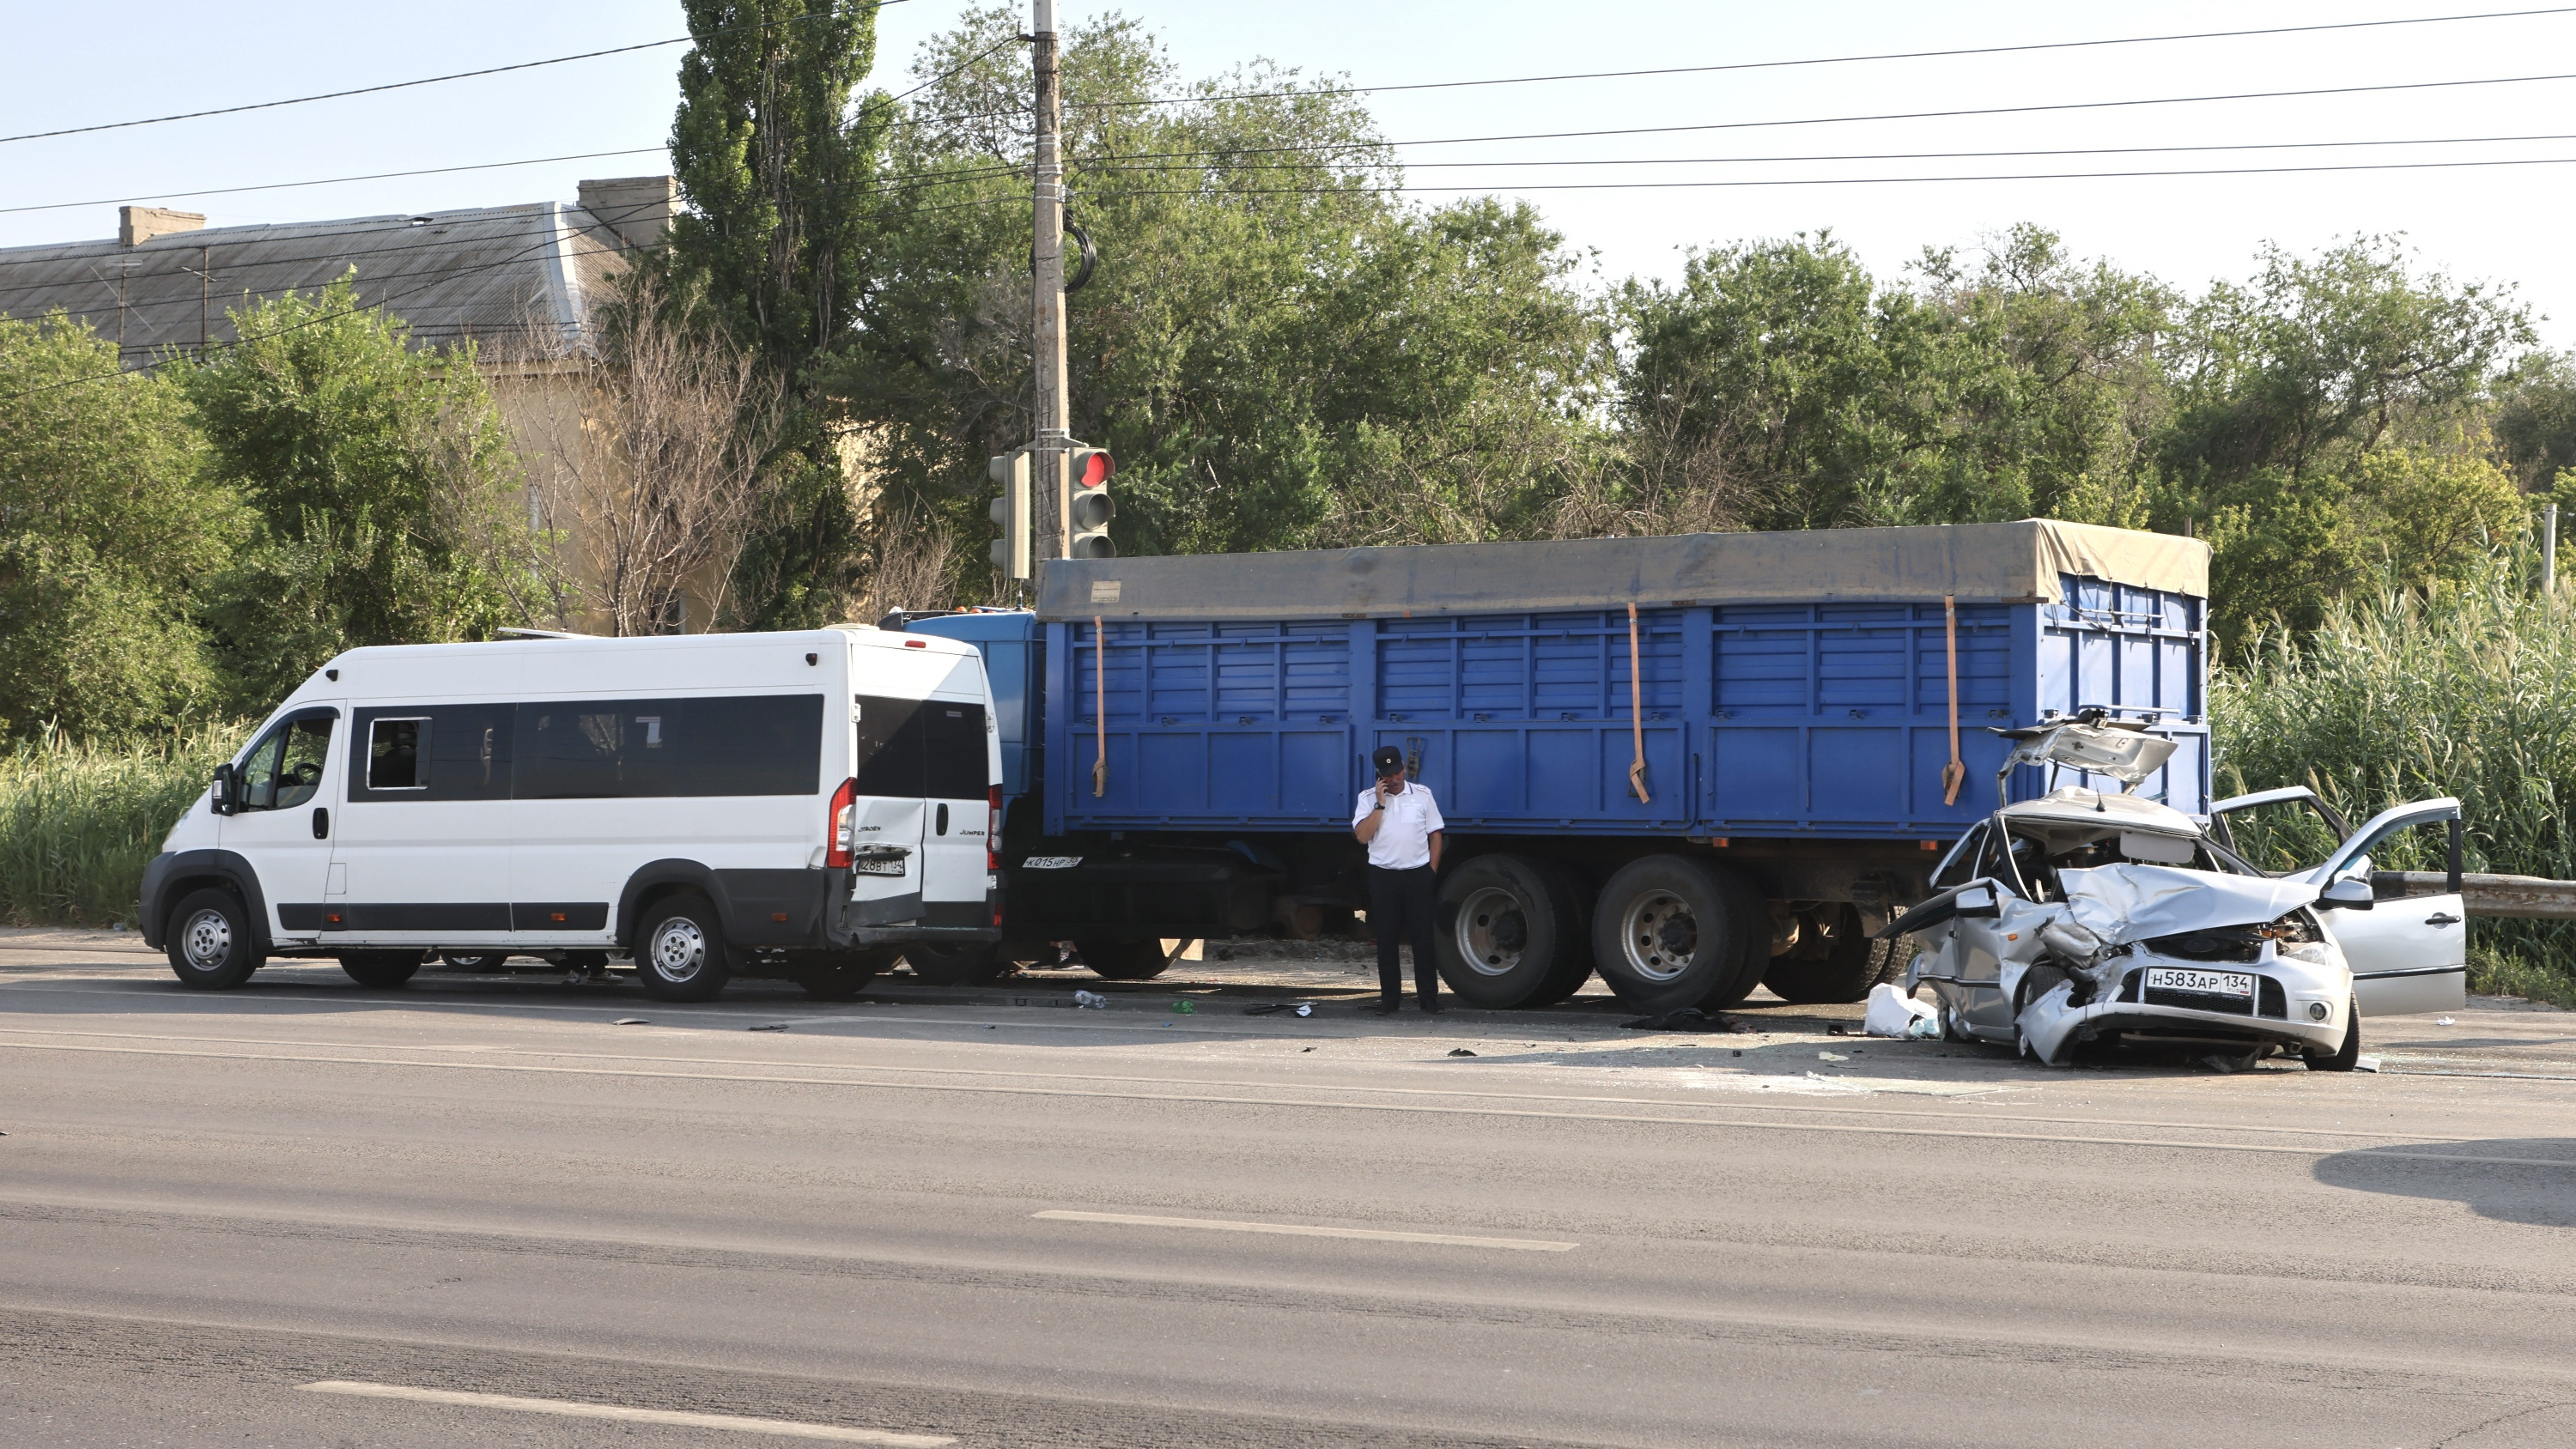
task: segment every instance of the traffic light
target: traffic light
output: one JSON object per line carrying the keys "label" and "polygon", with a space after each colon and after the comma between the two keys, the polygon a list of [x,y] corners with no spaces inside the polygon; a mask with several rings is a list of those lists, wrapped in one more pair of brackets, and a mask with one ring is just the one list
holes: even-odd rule
{"label": "traffic light", "polygon": [[1003,490],[988,506],[989,517],[1002,534],[989,545],[992,567],[1014,580],[1027,580],[1031,574],[1031,474],[1030,451],[1024,448],[988,460],[988,477]]}
{"label": "traffic light", "polygon": [[1108,451],[1076,444],[1068,455],[1070,477],[1069,556],[1078,559],[1103,559],[1116,557],[1116,550],[1107,533],[1116,511],[1106,485],[1115,471],[1115,463]]}

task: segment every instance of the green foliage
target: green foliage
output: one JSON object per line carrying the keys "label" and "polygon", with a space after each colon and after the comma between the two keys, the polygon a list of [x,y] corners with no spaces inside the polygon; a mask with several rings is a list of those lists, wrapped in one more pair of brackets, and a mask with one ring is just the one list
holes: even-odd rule
{"label": "green foliage", "polygon": [[[2270,630],[2246,652],[2242,666],[2215,674],[2210,697],[2221,795],[2287,784],[2308,784],[2356,824],[2390,805],[2451,794],[2464,802],[2467,869],[2576,879],[2576,828],[2568,809],[2576,797],[2576,614],[2530,590],[2530,559],[2518,551],[2497,551],[2429,590],[2372,587],[2325,608],[2311,633]],[[2576,1001],[2576,934],[2560,923],[2473,919],[2473,966],[2479,987]],[[2396,868],[2438,868],[2428,861],[2396,862]]]}
{"label": "green foliage", "polygon": [[223,562],[246,522],[232,492],[200,478],[197,440],[181,398],[167,379],[117,372],[117,349],[82,325],[56,317],[33,323],[0,318],[0,564],[0,734],[26,739],[55,724],[77,737],[116,736],[157,729],[201,713],[214,693],[214,677],[193,614],[189,587]]}
{"label": "green foliage", "polygon": [[470,348],[441,353],[410,350],[404,323],[358,305],[346,279],[315,295],[290,294],[231,315],[243,342],[175,375],[204,436],[206,473],[251,503],[257,524],[232,566],[206,584],[202,598],[234,704],[245,711],[263,710],[331,655],[354,646],[477,638],[518,616],[501,581],[466,542],[482,518],[507,505],[515,486],[515,462]]}
{"label": "green foliage", "polygon": [[[1184,88],[1164,55],[1134,22],[1113,17],[1069,32],[1062,56],[1074,217],[1101,254],[1095,279],[1068,299],[1074,432],[1119,457],[1117,544],[1129,554],[1521,537],[1552,529],[1551,509],[1601,466],[1605,440],[1595,405],[1607,361],[1597,311],[1572,286],[1576,263],[1530,209],[1480,200],[1432,210],[1405,208],[1372,186],[1394,177],[1392,156],[1356,102],[1263,67],[1202,81],[1193,104],[1126,104]],[[855,358],[835,385],[878,446],[871,465],[899,500],[940,520],[957,553],[981,566],[985,459],[1031,437],[1027,143],[1013,116],[1030,89],[1026,49],[1001,43],[1021,17],[997,7],[926,46],[915,69],[939,76],[896,137],[878,217],[881,267]]]}
{"label": "green foliage", "polygon": [[705,303],[724,327],[788,381],[791,404],[773,456],[772,509],[737,568],[737,610],[750,628],[814,625],[839,617],[857,559],[856,525],[829,416],[812,394],[813,378],[843,353],[871,274],[867,216],[891,104],[879,95],[851,104],[874,63],[876,5],[868,0],[689,0],[685,7],[695,45],[683,59],[671,152],[675,175],[692,210],[672,222],[669,258],[681,306]]}
{"label": "green foliage", "polygon": [[1718,496],[1743,527],[1778,528],[2000,520],[2072,508],[2115,518],[2138,511],[2120,486],[2136,482],[2142,441],[2162,417],[2162,383],[2151,348],[2173,299],[2157,284],[2103,267],[2076,267],[2052,234],[2027,226],[2016,229],[1972,272],[1949,252],[1928,253],[1918,267],[1920,287],[1884,287],[1830,234],[1695,253],[1677,287],[1629,283],[1619,302],[1629,348],[1622,403],[1632,448],[1642,463],[1674,455],[1692,459],[1696,486]]}
{"label": "green foliage", "polygon": [[180,816],[205,788],[213,768],[238,746],[243,730],[232,724],[207,724],[133,745],[83,744],[50,729],[0,757],[0,919],[15,924],[103,925],[134,921],[142,872]]}

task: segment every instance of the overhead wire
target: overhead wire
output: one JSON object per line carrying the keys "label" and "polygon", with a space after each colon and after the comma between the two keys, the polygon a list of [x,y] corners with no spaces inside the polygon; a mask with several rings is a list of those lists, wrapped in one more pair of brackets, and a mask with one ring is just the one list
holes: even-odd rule
{"label": "overhead wire", "polygon": [[[180,113],[44,131],[0,136],[0,144],[92,133],[249,112],[385,92],[532,69],[695,42],[702,37],[691,35],[523,62],[324,93]],[[798,16],[748,27],[725,27],[716,33],[743,28],[764,28],[828,17]],[[853,9],[874,11],[907,0],[872,0]]]}
{"label": "overhead wire", "polygon": [[[1207,103],[1226,100],[1291,98],[1629,78],[2037,52],[2216,39],[2227,39],[2576,14],[2576,7],[2542,8],[2095,39],[1814,57],[1588,73],[1567,73],[1445,81],[1185,95],[1127,100],[1067,101],[1068,107],[1102,109]],[[1023,113],[1027,107],[926,118],[933,122]]]}

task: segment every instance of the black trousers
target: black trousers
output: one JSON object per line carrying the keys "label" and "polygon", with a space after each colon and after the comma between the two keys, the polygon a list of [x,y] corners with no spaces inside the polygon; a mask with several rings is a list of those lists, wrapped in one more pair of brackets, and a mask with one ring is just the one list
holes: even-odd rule
{"label": "black trousers", "polygon": [[1425,1004],[1436,1003],[1440,997],[1436,964],[1437,873],[1428,865],[1408,870],[1371,866],[1367,869],[1370,886],[1369,918],[1376,935],[1382,998],[1389,1006],[1400,1004],[1403,978],[1399,955],[1400,942],[1412,945],[1418,996]]}

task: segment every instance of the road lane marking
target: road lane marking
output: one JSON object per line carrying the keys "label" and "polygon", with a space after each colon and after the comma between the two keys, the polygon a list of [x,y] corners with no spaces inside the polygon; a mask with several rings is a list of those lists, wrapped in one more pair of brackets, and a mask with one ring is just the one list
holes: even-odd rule
{"label": "road lane marking", "polygon": [[[966,1076],[1029,1081],[1061,1081],[1254,1090],[1288,1089],[1479,1101],[1552,1102],[1719,1111],[1708,1103],[1686,1099],[1571,1093],[1481,1091],[1307,1082],[1287,1083],[1215,1078],[1155,1077],[1094,1073],[1013,1071],[999,1068],[922,1067],[875,1063],[840,1064],[763,1059],[580,1052],[510,1044],[480,1046],[193,1036],[179,1034],[0,1027],[0,1036],[45,1036],[107,1041],[156,1041],[218,1046],[276,1046],[326,1050],[375,1050],[492,1051],[564,1061],[637,1062],[686,1067],[739,1066],[935,1076]],[[2416,1144],[2473,1141],[2477,1138],[2322,1127],[2312,1128],[2141,1119],[2091,1118],[1887,1107],[1778,1106],[1759,1102],[1727,1102],[1725,1110],[1750,1110],[1790,1115],[1868,1116],[1915,1120],[1997,1122],[2074,1127],[2125,1127],[2161,1130],[2369,1139]],[[844,1082],[848,1085],[881,1085],[899,1089],[911,1084]]]}
{"label": "road lane marking", "polygon": [[319,1381],[298,1386],[305,1392],[553,1415],[563,1417],[717,1429],[785,1437],[885,1446],[889,1449],[940,1449],[957,1441],[948,1437],[846,1427],[816,1423],[687,1411],[659,1410],[598,1403],[447,1390],[354,1381]]}
{"label": "road lane marking", "polygon": [[1125,1225],[1167,1227],[1296,1236],[1307,1236],[1547,1252],[1570,1251],[1579,1245],[1569,1242],[1323,1226],[1241,1220],[1222,1220],[1061,1210],[1050,1210],[1033,1213],[1033,1219]]}
{"label": "road lane marking", "polygon": [[[2213,1151],[2316,1157],[2335,1156],[2351,1149],[2155,1138],[1890,1127],[1860,1124],[1683,1117],[1406,1103],[1327,1101],[1298,1098],[1056,1089],[1035,1087],[853,1080],[835,1077],[639,1070],[480,1061],[440,1061],[288,1055],[283,1053],[209,1052],[31,1042],[9,1043],[18,1051],[47,1051],[174,1058],[661,1080],[1167,1103],[1485,1117],[1824,1134]],[[2576,1168],[2576,1159],[2487,1158],[2447,1153],[2414,1153],[2367,1148],[2374,1158]]]}

